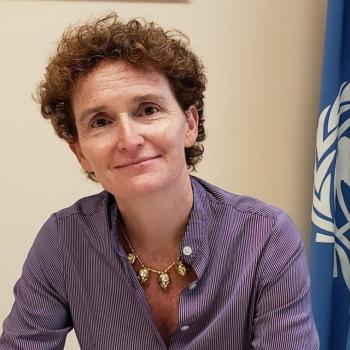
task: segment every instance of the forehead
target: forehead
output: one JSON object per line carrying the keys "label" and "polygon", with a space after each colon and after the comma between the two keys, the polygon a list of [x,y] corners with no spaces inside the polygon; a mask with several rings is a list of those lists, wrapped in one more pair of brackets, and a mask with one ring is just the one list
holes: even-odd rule
{"label": "forehead", "polygon": [[156,70],[150,66],[140,67],[136,66],[124,61],[119,60],[117,61],[105,59],[101,62],[89,72],[78,80],[75,88],[73,91],[73,98],[80,94],[81,92],[86,93],[90,92],[95,94],[98,91],[102,92],[106,90],[113,89],[114,91],[122,94],[125,90],[136,89],[138,88],[143,89],[147,88],[148,89],[160,90],[169,89],[170,87],[168,80],[164,74]]}

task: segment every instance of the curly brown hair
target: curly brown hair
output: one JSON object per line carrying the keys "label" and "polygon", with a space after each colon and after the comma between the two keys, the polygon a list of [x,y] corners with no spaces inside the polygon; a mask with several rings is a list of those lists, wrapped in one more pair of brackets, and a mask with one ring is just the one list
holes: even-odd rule
{"label": "curly brown hair", "polygon": [[[166,31],[153,22],[148,22],[142,18],[135,18],[125,23],[121,21],[116,13],[112,12],[106,16],[92,20],[82,25],[69,27],[63,34],[55,53],[49,60],[44,78],[40,83],[35,95],[35,99],[41,106],[41,113],[43,117],[50,120],[58,136],[70,143],[78,142],[78,136],[74,117],[71,106],[71,94],[79,79],[88,73],[103,59],[110,59],[123,60],[140,67],[151,66],[165,75],[173,88],[177,101],[183,110],[187,110],[191,105],[195,106],[199,115],[198,135],[195,144],[190,148],[185,149],[187,167],[192,170],[196,170],[195,165],[201,160],[204,148],[201,143],[205,138],[204,120],[203,111],[206,82],[203,65],[199,59],[189,48],[189,39],[183,34],[176,30]],[[88,174],[89,178],[95,181],[93,174]]]}

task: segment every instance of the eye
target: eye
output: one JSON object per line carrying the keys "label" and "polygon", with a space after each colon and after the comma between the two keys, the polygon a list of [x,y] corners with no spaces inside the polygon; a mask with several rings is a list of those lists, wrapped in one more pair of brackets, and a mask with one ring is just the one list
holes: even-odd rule
{"label": "eye", "polygon": [[142,107],[141,114],[143,115],[150,116],[159,112],[160,111],[158,107],[154,105],[146,105],[143,109]]}
{"label": "eye", "polygon": [[93,128],[101,128],[106,126],[112,123],[111,121],[107,119],[102,117],[97,117],[99,118],[96,118],[92,121],[91,126]]}

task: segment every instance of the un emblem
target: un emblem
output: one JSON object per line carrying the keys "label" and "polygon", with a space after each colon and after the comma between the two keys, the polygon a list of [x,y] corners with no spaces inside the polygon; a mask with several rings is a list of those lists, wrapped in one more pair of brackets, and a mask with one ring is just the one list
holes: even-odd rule
{"label": "un emblem", "polygon": [[341,85],[338,95],[333,104],[326,107],[321,113],[318,121],[314,178],[312,221],[314,225],[316,242],[322,244],[328,243],[334,245],[334,259],[333,278],[337,277],[341,273],[349,291],[350,289],[350,173],[350,84],[346,82]]}

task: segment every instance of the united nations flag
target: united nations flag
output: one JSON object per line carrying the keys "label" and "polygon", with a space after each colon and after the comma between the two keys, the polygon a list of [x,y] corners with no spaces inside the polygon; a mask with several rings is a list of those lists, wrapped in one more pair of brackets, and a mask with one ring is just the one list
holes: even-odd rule
{"label": "united nations flag", "polygon": [[318,122],[313,197],[312,220],[311,267],[313,313],[320,338],[321,350],[350,350],[350,0],[329,0],[328,5],[322,85],[321,90],[320,113]]}

